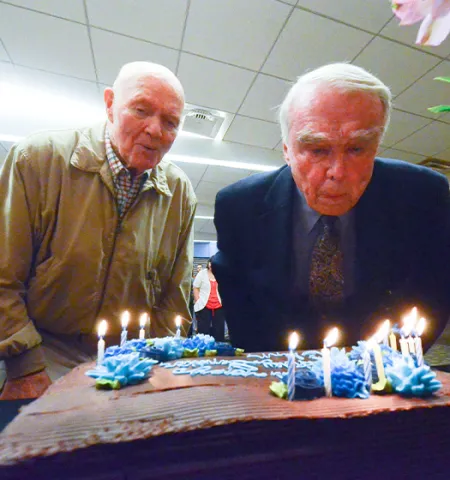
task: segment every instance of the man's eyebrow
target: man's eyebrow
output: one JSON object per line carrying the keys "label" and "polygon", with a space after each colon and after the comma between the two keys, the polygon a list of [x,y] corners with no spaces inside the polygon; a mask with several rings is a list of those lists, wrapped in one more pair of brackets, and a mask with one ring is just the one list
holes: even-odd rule
{"label": "man's eyebrow", "polygon": [[317,144],[329,140],[330,137],[326,134],[321,132],[314,132],[309,129],[304,129],[297,132],[296,137],[296,141],[307,144]]}
{"label": "man's eyebrow", "polygon": [[382,135],[383,131],[383,127],[373,127],[373,128],[357,130],[351,133],[350,136],[351,139],[365,140],[369,141],[378,138]]}

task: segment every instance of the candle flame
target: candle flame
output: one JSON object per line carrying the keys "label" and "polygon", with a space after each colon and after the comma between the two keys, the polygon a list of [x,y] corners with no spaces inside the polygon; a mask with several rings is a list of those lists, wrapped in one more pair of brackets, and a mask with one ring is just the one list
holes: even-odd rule
{"label": "candle flame", "polygon": [[324,347],[328,347],[328,348],[334,345],[336,342],[338,338],[339,334],[337,327],[333,327],[335,328],[331,329],[327,336],[324,340]]}
{"label": "candle flame", "polygon": [[390,322],[389,320],[385,320],[382,325],[379,329],[374,336],[374,340],[378,343],[382,342],[384,338],[388,335],[390,328]]}
{"label": "candle flame", "polygon": [[421,336],[423,333],[425,329],[426,322],[425,318],[421,317],[417,324],[416,331],[417,336]]}
{"label": "candle flame", "polygon": [[418,312],[417,307],[413,307],[411,310],[410,315],[412,326],[412,328],[414,328],[418,320]]}
{"label": "candle flame", "polygon": [[127,328],[130,318],[130,314],[127,310],[123,312],[121,316],[121,322],[122,328]]}
{"label": "candle flame", "polygon": [[294,350],[297,348],[300,338],[297,332],[293,332],[289,337],[289,350]]}
{"label": "candle flame", "polygon": [[140,328],[145,328],[146,324],[147,324],[148,314],[146,313],[142,313],[140,316],[139,325],[140,323]]}
{"label": "candle flame", "polygon": [[100,337],[104,337],[106,333],[107,329],[107,324],[106,320],[101,320],[98,326],[98,330],[97,328],[99,338]]}
{"label": "candle flame", "polygon": [[177,315],[175,319],[175,324],[177,328],[180,328],[181,326],[182,320],[180,315]]}
{"label": "candle flame", "polygon": [[403,326],[401,330],[401,333],[406,337],[409,335],[412,329],[412,324],[410,315],[407,315],[403,317]]}

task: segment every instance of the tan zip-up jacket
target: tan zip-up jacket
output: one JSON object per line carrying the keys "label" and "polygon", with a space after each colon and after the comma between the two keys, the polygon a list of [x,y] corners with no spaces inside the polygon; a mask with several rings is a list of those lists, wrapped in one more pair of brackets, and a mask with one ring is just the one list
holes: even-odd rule
{"label": "tan zip-up jacket", "polygon": [[196,200],[191,184],[182,170],[164,159],[153,171],[136,200],[120,223],[114,196],[114,185],[105,152],[103,124],[92,128],[36,133],[12,148],[0,173],[0,358],[5,360],[9,377],[15,378],[44,368],[39,329],[56,334],[94,333],[99,319],[107,319],[109,327],[108,333],[118,333],[120,329],[120,314],[126,309],[130,310],[136,323],[138,314],[147,311],[151,316],[151,334],[162,336],[173,331],[175,314],[190,320],[188,305],[190,292],[193,254],[193,228]]}

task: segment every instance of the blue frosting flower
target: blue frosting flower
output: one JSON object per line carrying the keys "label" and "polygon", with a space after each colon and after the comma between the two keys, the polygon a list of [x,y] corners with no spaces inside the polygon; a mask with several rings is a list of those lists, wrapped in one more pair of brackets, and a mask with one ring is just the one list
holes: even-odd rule
{"label": "blue frosting flower", "polygon": [[[334,347],[330,349],[331,367],[331,374],[332,392],[334,396],[350,398],[362,398],[364,399],[369,397],[369,392],[362,369],[357,365],[357,361],[352,359],[346,354],[345,349],[340,349]],[[322,357],[313,363],[312,369],[323,383],[323,366]]]}
{"label": "blue frosting flower", "polygon": [[124,346],[114,346],[108,347],[105,351],[104,357],[106,358],[114,356],[121,355],[129,354],[135,352],[139,352],[148,345],[146,340],[133,339],[125,342]]}
{"label": "blue frosting flower", "polygon": [[146,359],[140,360],[138,352],[132,352],[134,353],[118,355],[106,358],[101,366],[97,366],[94,370],[86,371],[86,375],[96,379],[101,384],[110,386],[110,388],[120,388],[125,386],[136,384],[148,378],[152,367],[156,362],[150,359]]}
{"label": "blue frosting flower", "polygon": [[[319,378],[313,370],[307,367],[303,367],[295,371],[295,400],[309,400],[323,396],[324,394],[323,378]],[[287,385],[287,372],[282,376],[282,381]]]}
{"label": "blue frosting flower", "polygon": [[425,365],[421,366],[417,366],[414,358],[410,356],[403,357],[401,356],[393,360],[393,365],[386,369],[386,376],[390,381],[394,391],[403,396],[424,397],[431,396],[441,388],[442,384],[436,378],[435,372],[431,371],[430,367]]}
{"label": "blue frosting flower", "polygon": [[182,358],[184,349],[182,345],[182,340],[176,338],[172,336],[166,337],[153,339],[153,344],[141,349],[140,354],[144,357],[153,359],[159,361],[167,361],[174,360]]}

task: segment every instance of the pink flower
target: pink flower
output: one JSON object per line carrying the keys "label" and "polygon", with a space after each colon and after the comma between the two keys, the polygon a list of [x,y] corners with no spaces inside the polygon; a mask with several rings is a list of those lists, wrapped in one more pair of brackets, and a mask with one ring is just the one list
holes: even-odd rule
{"label": "pink flower", "polygon": [[397,0],[392,2],[392,8],[394,13],[400,20],[400,25],[411,25],[416,23],[422,21],[416,40],[416,44],[436,46],[440,44],[450,34],[450,0]]}

